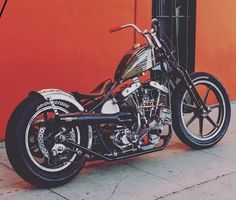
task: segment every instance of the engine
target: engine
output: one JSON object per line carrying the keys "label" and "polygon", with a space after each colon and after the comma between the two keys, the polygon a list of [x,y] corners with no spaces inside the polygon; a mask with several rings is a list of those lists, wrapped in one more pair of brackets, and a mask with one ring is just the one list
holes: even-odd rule
{"label": "engine", "polygon": [[163,132],[164,126],[171,124],[171,112],[168,106],[168,95],[169,91],[164,85],[160,85],[159,82],[151,81],[142,85],[140,82],[135,82],[128,87],[123,88],[113,101],[113,103],[109,102],[109,106],[105,103],[103,107],[102,112],[110,110],[122,111],[129,112],[133,113],[136,119],[136,123],[129,126],[127,125],[120,125],[110,124],[105,126],[103,131],[111,144],[120,150],[124,152],[133,149],[141,149],[145,150],[149,149],[154,148],[159,141],[160,136]]}

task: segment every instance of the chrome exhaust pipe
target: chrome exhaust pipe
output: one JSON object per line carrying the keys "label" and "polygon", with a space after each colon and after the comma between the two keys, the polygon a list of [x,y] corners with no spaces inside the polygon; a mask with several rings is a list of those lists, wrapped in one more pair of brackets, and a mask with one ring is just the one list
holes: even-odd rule
{"label": "chrome exhaust pipe", "polygon": [[112,114],[93,113],[77,112],[75,113],[62,114],[55,116],[55,120],[56,122],[67,123],[82,123],[93,124],[112,123],[125,124],[129,124],[134,122],[134,116],[130,113],[123,112]]}

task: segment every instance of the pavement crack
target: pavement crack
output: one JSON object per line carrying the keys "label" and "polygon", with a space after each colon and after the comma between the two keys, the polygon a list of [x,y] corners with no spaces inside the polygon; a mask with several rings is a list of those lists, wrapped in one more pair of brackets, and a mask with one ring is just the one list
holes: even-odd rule
{"label": "pavement crack", "polygon": [[232,172],[220,175],[214,178],[198,183],[184,188],[179,190],[174,191],[165,195],[159,197],[154,200],[156,200],[163,199],[172,195],[180,193],[189,189],[191,189],[205,184],[210,182],[215,181],[226,176],[232,175],[232,174],[236,173],[236,171],[234,171]]}
{"label": "pavement crack", "polygon": [[59,196],[64,199],[67,200],[71,200],[69,199],[55,191],[51,189],[48,189],[49,191],[57,195],[58,196]]}
{"label": "pavement crack", "polygon": [[0,166],[1,165],[11,170],[12,171],[14,171],[14,169],[13,169],[7,165],[0,162]]}
{"label": "pavement crack", "polygon": [[212,156],[224,159],[225,160],[233,162],[236,162],[235,160],[222,156],[216,154],[211,152],[207,152],[206,150],[203,150],[201,151]]}
{"label": "pavement crack", "polygon": [[133,168],[146,174],[149,175],[159,178],[162,180],[173,183],[179,186],[184,187],[186,186],[180,184],[176,182],[165,178],[161,176],[159,176],[156,174],[151,173],[147,171],[131,165],[128,165],[128,166]]}
{"label": "pavement crack", "polygon": [[117,183],[116,184],[111,193],[111,195],[106,199],[108,200],[112,199],[112,198],[115,194],[118,188],[122,181],[126,179],[128,176],[127,174],[123,179],[119,179],[121,180]]}

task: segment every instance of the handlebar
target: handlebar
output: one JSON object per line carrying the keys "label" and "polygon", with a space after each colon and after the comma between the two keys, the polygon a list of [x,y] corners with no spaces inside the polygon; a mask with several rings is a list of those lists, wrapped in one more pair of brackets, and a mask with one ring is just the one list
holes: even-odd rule
{"label": "handlebar", "polygon": [[124,29],[120,26],[116,26],[118,27],[114,27],[110,29],[110,33],[111,33]]}
{"label": "handlebar", "polygon": [[157,18],[153,18],[152,21],[152,28],[153,28],[155,32],[157,32],[160,25],[159,26],[159,22]]}
{"label": "handlebar", "polygon": [[143,33],[136,25],[132,24],[128,24],[124,25],[112,28],[110,31],[112,33],[123,29],[128,28],[130,27],[135,29],[138,33],[143,34]]}
{"label": "handlebar", "polygon": [[154,32],[157,32],[159,25],[159,21],[155,18],[153,18],[152,21],[152,30],[150,32],[146,30],[143,31],[138,28],[135,24],[128,24],[116,27],[115,27],[111,29],[110,30],[111,33],[122,30],[123,29],[131,27],[131,28],[135,29],[138,33],[142,35],[146,34],[150,34]]}
{"label": "handlebar", "polygon": [[154,47],[155,45],[161,48],[162,46],[159,40],[156,35],[159,27],[159,23],[157,19],[155,18],[153,18],[152,21],[152,29],[149,31],[145,29],[144,31],[140,30],[136,25],[130,23],[130,24],[123,25],[121,26],[115,27],[111,29],[110,30],[111,33],[127,28],[131,27],[131,28],[135,29],[138,33],[145,37],[149,44]]}

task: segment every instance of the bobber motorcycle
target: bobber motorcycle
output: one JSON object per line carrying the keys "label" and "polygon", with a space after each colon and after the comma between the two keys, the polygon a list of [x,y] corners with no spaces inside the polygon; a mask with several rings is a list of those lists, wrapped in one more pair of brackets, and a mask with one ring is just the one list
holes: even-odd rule
{"label": "bobber motorcycle", "polygon": [[211,147],[220,141],[225,134],[229,125],[231,112],[229,98],[222,84],[213,76],[207,73],[199,72],[190,74],[180,66],[172,52],[165,41],[159,37],[159,27],[158,20],[154,18],[152,22],[152,29],[141,31],[135,24],[128,24],[111,29],[111,33],[127,28],[132,28],[145,38],[147,43],[143,45],[136,45],[124,55],[117,68],[113,81],[109,79],[101,83],[90,94],[84,94],[77,92],[70,93],[55,89],[47,89],[36,92],[30,92],[28,97],[18,105],[9,120],[6,132],[6,148],[8,157],[15,171],[25,180],[32,184],[42,187],[54,187],[66,183],[78,174],[84,166],[85,162],[91,159],[102,159],[110,161],[122,159],[162,150],[167,146],[172,134],[172,126],[177,135],[184,143],[193,148],[198,149]]}

